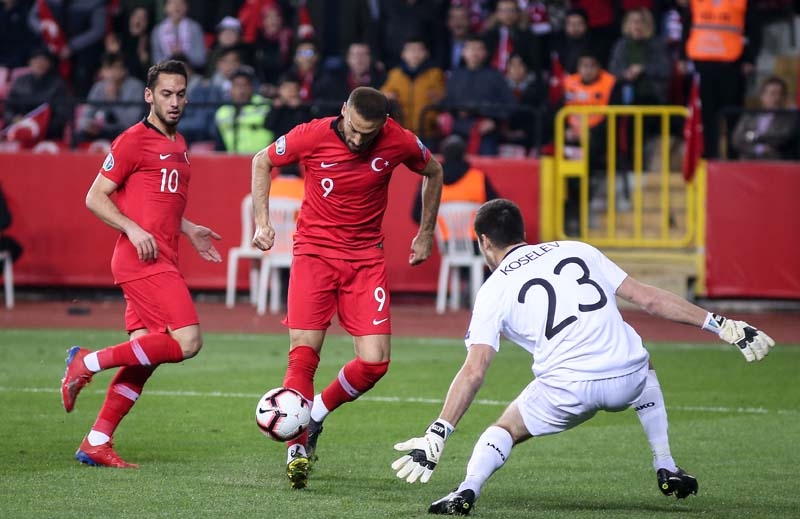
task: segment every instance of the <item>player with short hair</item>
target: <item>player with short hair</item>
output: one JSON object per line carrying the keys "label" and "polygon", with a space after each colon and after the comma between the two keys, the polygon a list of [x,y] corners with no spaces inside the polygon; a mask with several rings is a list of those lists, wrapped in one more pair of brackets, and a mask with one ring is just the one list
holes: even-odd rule
{"label": "player with short hair", "polygon": [[479,438],[467,466],[466,478],[454,491],[429,506],[430,514],[468,515],[486,480],[507,461],[513,446],[527,439],[566,431],[592,418],[600,410],[615,412],[634,407],[653,451],[653,464],[661,493],[683,498],[698,491],[697,480],[676,465],[670,453],[667,416],[661,389],[640,336],[623,319],[616,305],[616,295],[657,316],[677,322],[695,325],[718,335],[723,340],[738,347],[748,362],[765,358],[775,341],[747,323],[712,314],[673,293],[636,281],[594,247],[578,241],[559,241],[536,244],[526,244],[522,215],[518,207],[510,200],[496,199],[483,204],[476,214],[474,226],[486,262],[493,272],[479,291],[466,337],[467,358],[450,385],[442,411],[422,437],[395,444],[395,450],[411,451],[391,464],[398,476],[411,483],[428,481],[439,460],[447,438],[471,404],[499,347],[501,334],[533,354],[534,379]]}
{"label": "player with short hair", "polygon": [[[304,488],[322,424],[327,414],[343,404],[354,400],[374,386],[387,371],[390,362],[391,332],[390,297],[386,279],[382,222],[387,205],[389,181],[396,167],[403,164],[410,170],[424,177],[422,218],[418,232],[411,242],[410,266],[422,263],[430,256],[443,179],[442,167],[417,137],[387,116],[388,100],[380,91],[369,87],[358,87],[352,91],[339,116],[317,119],[296,127],[254,156],[252,164],[252,191],[256,229],[252,244],[265,251],[272,247],[275,233],[268,219],[271,168],[299,162],[304,165],[305,193],[298,219],[288,293],[287,316],[283,323],[289,328],[290,350],[283,385],[296,390],[313,402],[309,430],[296,440],[288,442],[287,472],[292,488]],[[324,338],[335,312],[345,330],[353,336],[356,356],[341,369],[338,375],[320,394],[314,395],[314,379]]]}
{"label": "player with short hair", "polygon": [[[69,350],[61,389],[63,405],[68,413],[72,411],[79,393],[98,371],[119,367],[95,422],[76,453],[76,459],[84,464],[123,468],[137,466],[123,460],[112,448],[113,433],[141,394],[143,386],[159,364],[180,362],[198,354],[203,342],[198,318],[187,284],[178,269],[178,243],[181,232],[186,235],[201,257],[209,261],[220,262],[221,258],[212,241],[221,237],[209,228],[194,224],[183,216],[187,201],[190,167],[186,142],[176,129],[186,104],[187,75],[182,62],[170,60],[153,65],[148,72],[144,98],[151,108],[148,116],[122,133],[113,143],[100,171],[86,196],[86,205],[101,221],[120,231],[111,262],[114,282],[121,287],[126,301],[125,326],[131,340],[95,351],[76,346]],[[116,203],[110,198],[116,192]]]}

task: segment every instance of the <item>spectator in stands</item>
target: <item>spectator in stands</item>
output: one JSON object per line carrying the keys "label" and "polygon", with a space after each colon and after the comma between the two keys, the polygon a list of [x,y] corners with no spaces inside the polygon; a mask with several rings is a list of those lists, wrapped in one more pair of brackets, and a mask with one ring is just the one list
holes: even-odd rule
{"label": "spectator in stands", "polygon": [[[46,5],[66,38],[66,44],[61,48],[57,57],[62,61],[69,60],[71,71],[70,85],[75,96],[80,98],[85,97],[94,81],[104,49],[103,41],[108,20],[105,0],[46,0]],[[39,8],[37,1],[31,9],[29,19],[30,26],[40,32],[47,30],[42,24]]]}
{"label": "spectator in stands", "polygon": [[463,54],[464,66],[453,71],[448,81],[443,107],[449,110],[453,117],[452,131],[466,140],[468,152],[484,155],[496,155],[498,150],[498,134],[499,124],[508,118],[516,101],[503,76],[496,69],[486,66],[487,52],[484,40],[477,36],[471,36],[466,39]]}
{"label": "spectator in stands", "polygon": [[[756,57],[760,48],[761,37],[754,10],[748,8],[748,2],[741,0],[726,2],[704,2],[697,0],[689,0],[690,23],[684,23],[685,58],[691,60],[693,68],[700,75],[700,97],[702,104],[704,155],[709,158],[716,158],[719,154],[719,118],[723,108],[742,108],[747,78],[752,74]],[[687,72],[691,70],[688,62],[682,60],[681,71]]]}
{"label": "spectator in stands", "polygon": [[390,70],[387,78],[381,89],[397,112],[396,120],[424,140],[436,137],[438,133],[436,117],[438,112],[429,110],[425,113],[425,121],[420,120],[426,106],[439,103],[444,97],[446,90],[446,79],[443,70],[433,65],[429,59],[429,53],[424,40],[420,38],[411,38],[404,43],[401,55],[402,64]]}
{"label": "spectator in stands", "polygon": [[610,51],[613,44],[618,38],[620,33],[620,27],[616,9],[617,0],[570,0],[570,6],[583,9],[587,16],[587,20],[592,43],[592,51],[597,57],[601,66],[606,67],[608,62]]}
{"label": "spectator in stands", "polygon": [[621,100],[623,104],[652,105],[661,105],[667,102],[667,91],[671,74],[671,65],[667,49],[662,40],[655,35],[653,16],[648,9],[641,8],[629,11],[625,14],[622,25],[622,37],[614,44],[609,64],[608,71],[615,76],[621,89]]}
{"label": "spectator in stands", "polygon": [[292,63],[292,52],[294,45],[294,33],[290,28],[285,26],[282,11],[276,3],[272,2],[262,8],[261,24],[254,38],[253,48],[254,54],[253,62],[261,87],[260,93],[267,97],[274,97],[277,92],[277,87],[280,79]]}
{"label": "spectator in stands", "polygon": [[165,6],[166,18],[154,27],[152,34],[152,62],[158,63],[167,59],[173,55],[182,54],[188,57],[190,64],[197,70],[202,69],[206,63],[206,49],[203,30],[199,23],[187,16],[188,7],[187,0],[166,0]]}
{"label": "spectator in stands", "polygon": [[145,107],[142,97],[144,85],[140,80],[129,76],[121,54],[107,54],[103,56],[98,81],[92,86],[87,99],[87,107],[83,112],[77,124],[77,141],[82,142],[100,139],[112,140],[123,131],[143,117]]}
{"label": "spectator in stands", "polygon": [[50,121],[46,133],[46,138],[59,140],[63,138],[65,126],[69,118],[71,107],[66,84],[55,70],[56,58],[44,47],[39,47],[30,54],[28,65],[30,72],[18,77],[12,85],[5,103],[4,117],[9,124],[19,121],[29,112],[44,103],[49,103],[52,110]]}
{"label": "spectator in stands", "polygon": [[13,219],[10,208],[3,191],[2,186],[0,186],[0,252],[9,252],[12,258],[12,262],[16,262],[22,253],[23,249],[19,242],[4,231],[11,225]]}
{"label": "spectator in stands", "polygon": [[30,52],[40,44],[39,39],[27,23],[29,8],[28,3],[18,0],[3,0],[0,10],[0,49],[4,49],[0,53],[0,66],[10,69],[26,66]]}
{"label": "spectator in stands", "polygon": [[442,62],[445,40],[445,32],[442,28],[442,22],[445,18],[446,3],[440,1],[404,0],[386,0],[380,3],[379,47],[377,53],[387,69],[400,65],[401,60],[400,56],[403,44],[408,38],[421,35],[429,40],[427,44],[433,60],[438,63]]}
{"label": "spectator in stands", "polygon": [[773,76],[764,81],[760,88],[760,112],[743,113],[738,121],[733,134],[732,144],[740,159],[755,160],[791,160],[797,158],[800,141],[798,133],[800,120],[796,111],[787,111],[788,85],[783,79]]}
{"label": "spectator in stands", "polygon": [[305,103],[311,103],[314,99],[316,91],[315,86],[319,79],[319,55],[317,49],[317,44],[312,40],[304,40],[297,43],[293,56],[293,63],[288,72],[297,79],[300,85],[300,93],[301,97]]}
{"label": "spectator in stands", "polygon": [[484,36],[486,41],[490,66],[505,75],[508,61],[512,53],[517,53],[531,70],[541,70],[544,59],[544,49],[542,40],[529,31],[527,21],[523,22],[520,9],[517,0],[499,0],[496,5],[494,16],[495,23],[487,29]]}
{"label": "spectator in stands", "polygon": [[[122,25],[116,33],[110,33],[106,39],[106,52],[119,52],[123,55],[126,68],[131,76],[143,81],[146,79],[147,71],[151,63],[150,55],[151,43],[150,29],[151,25],[151,17],[146,8],[139,6],[132,9],[128,18],[122,20]],[[109,46],[109,36],[116,40],[116,46]]]}
{"label": "spectator in stands", "polygon": [[254,69],[244,64],[232,76],[231,96],[230,103],[220,107],[215,114],[215,121],[219,139],[218,140],[217,150],[232,153],[252,154],[264,148],[265,143],[271,143],[274,137],[272,132],[265,127],[265,120],[270,108],[269,100],[255,93],[255,85],[256,79]]}
{"label": "spectator in stands", "polygon": [[559,61],[564,70],[569,74],[574,74],[577,70],[577,63],[579,56],[589,50],[591,46],[588,28],[588,18],[586,13],[583,9],[577,8],[573,8],[567,11],[564,21],[564,27],[562,32],[556,34],[554,38],[553,48],[553,52]]}
{"label": "spectator in stands", "polygon": [[465,40],[470,33],[470,27],[469,12],[466,7],[458,3],[452,2],[447,13],[446,30],[447,28],[445,47],[441,62],[441,67],[448,72],[455,69],[462,65],[462,53]]}
{"label": "spectator in stands", "polygon": [[314,100],[325,104],[320,115],[337,115],[341,109],[341,105],[347,100],[351,91],[361,85],[378,89],[385,83],[386,73],[374,66],[370,46],[365,42],[352,42],[347,49],[345,69],[325,70],[322,74],[314,88]]}
{"label": "spectator in stands", "polygon": [[309,121],[313,118],[310,107],[302,101],[300,94],[300,85],[296,78],[287,74],[283,76],[279,83],[278,94],[273,100],[271,109],[267,115],[264,126],[276,137],[284,135],[295,126]]}
{"label": "spectator in stands", "polygon": [[226,98],[230,97],[231,83],[231,79],[234,73],[242,64],[241,58],[237,49],[228,49],[221,52],[214,63],[214,67],[210,75],[211,84],[220,89]]}
{"label": "spectator in stands", "polygon": [[[506,143],[521,146],[527,151],[534,145],[534,137],[538,127],[540,128],[544,126],[539,118],[545,115],[540,112],[540,108],[546,106],[545,97],[546,91],[545,86],[535,73],[530,71],[524,59],[519,55],[515,53],[509,57],[505,75],[506,81],[520,108],[513,111],[507,123],[502,129],[502,140]],[[539,139],[543,139],[540,134]]]}
{"label": "spectator in stands", "polygon": [[201,27],[203,32],[207,34],[213,33],[216,30],[218,23],[226,17],[231,17],[236,18],[238,10],[242,4],[242,0],[192,0],[187,2],[187,16],[193,20],[197,21]]}
{"label": "spectator in stands", "polygon": [[237,50],[243,63],[248,64],[252,63],[252,48],[242,40],[242,26],[238,19],[230,16],[226,16],[216,25],[216,37],[208,56],[208,63],[214,63],[217,56],[226,50],[231,49]]}
{"label": "spectator in stands", "polygon": [[200,142],[214,142],[216,137],[215,123],[214,119],[217,108],[225,102],[226,96],[221,87],[215,84],[193,69],[184,55],[177,55],[170,58],[184,62],[187,73],[187,90],[186,94],[187,100],[191,106],[190,110],[184,111],[178,126],[178,130],[189,144]]}

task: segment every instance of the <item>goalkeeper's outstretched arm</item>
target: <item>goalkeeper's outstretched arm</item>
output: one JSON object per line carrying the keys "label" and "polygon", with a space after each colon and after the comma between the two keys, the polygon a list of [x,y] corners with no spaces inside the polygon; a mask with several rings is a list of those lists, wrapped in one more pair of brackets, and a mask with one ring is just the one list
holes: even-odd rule
{"label": "goalkeeper's outstretched arm", "polygon": [[636,305],[651,314],[673,321],[697,326],[716,334],[724,341],[736,346],[748,362],[763,359],[775,344],[774,340],[765,333],[743,321],[732,320],[708,311],[671,292],[641,282],[629,276],[618,287],[616,294],[627,301]]}

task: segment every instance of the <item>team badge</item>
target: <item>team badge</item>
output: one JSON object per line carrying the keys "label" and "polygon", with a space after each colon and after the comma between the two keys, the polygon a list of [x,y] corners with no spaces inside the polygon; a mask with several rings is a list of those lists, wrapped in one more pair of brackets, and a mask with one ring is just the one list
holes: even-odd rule
{"label": "team badge", "polygon": [[114,166],[114,159],[113,155],[110,151],[106,157],[101,168],[105,171],[110,171]]}
{"label": "team badge", "polygon": [[374,172],[378,173],[382,171],[389,166],[389,161],[384,159],[381,157],[375,157],[371,163],[371,167]]}
{"label": "team badge", "polygon": [[284,155],[286,151],[286,140],[285,136],[281,136],[275,143],[275,150],[277,155]]}

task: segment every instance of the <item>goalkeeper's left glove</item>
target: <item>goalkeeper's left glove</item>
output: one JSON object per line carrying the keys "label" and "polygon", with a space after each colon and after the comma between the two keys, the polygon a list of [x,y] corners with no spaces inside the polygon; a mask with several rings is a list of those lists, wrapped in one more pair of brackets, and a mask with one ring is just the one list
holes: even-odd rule
{"label": "goalkeeper's left glove", "polygon": [[409,483],[415,483],[418,478],[421,483],[428,483],[440,459],[446,440],[455,428],[444,419],[438,419],[428,427],[423,437],[414,438],[394,445],[394,449],[400,451],[411,451],[392,463],[391,468],[397,471],[397,477],[405,480]]}
{"label": "goalkeeper's left glove", "polygon": [[703,326],[704,329],[717,333],[722,340],[738,347],[747,362],[761,361],[775,344],[774,340],[764,332],[750,325],[746,322],[729,319],[716,314],[709,313]]}

